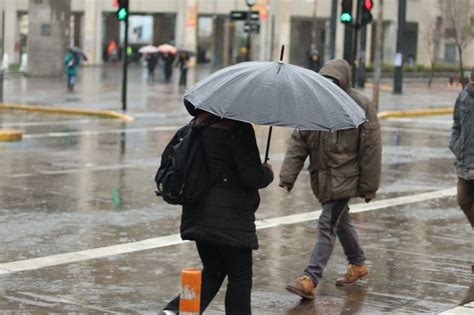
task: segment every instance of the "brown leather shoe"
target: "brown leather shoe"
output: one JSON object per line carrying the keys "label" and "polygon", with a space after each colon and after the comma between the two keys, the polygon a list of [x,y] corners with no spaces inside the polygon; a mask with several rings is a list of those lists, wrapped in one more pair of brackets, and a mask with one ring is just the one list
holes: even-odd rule
{"label": "brown leather shoe", "polygon": [[309,276],[305,275],[305,276],[298,278],[289,284],[288,285],[286,289],[292,293],[296,294],[305,299],[314,299],[315,289],[316,291],[316,286],[317,286]]}
{"label": "brown leather shoe", "polygon": [[343,286],[351,284],[368,274],[368,268],[366,264],[360,265],[350,264],[347,269],[347,271],[343,276],[343,277],[337,279],[336,281],[336,285],[341,286]]}

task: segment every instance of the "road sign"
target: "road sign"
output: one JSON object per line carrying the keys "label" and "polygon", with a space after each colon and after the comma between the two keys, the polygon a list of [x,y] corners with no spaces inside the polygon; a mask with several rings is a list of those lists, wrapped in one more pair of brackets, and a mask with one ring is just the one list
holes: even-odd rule
{"label": "road sign", "polygon": [[245,22],[244,27],[244,31],[247,33],[254,33],[259,34],[260,28],[260,23],[251,21],[249,26],[249,23]]}
{"label": "road sign", "polygon": [[[248,11],[231,11],[230,15],[230,19],[233,20],[238,20],[243,21],[247,20],[248,15]],[[259,19],[259,11],[253,11],[252,10],[250,19],[254,21],[258,21]]]}

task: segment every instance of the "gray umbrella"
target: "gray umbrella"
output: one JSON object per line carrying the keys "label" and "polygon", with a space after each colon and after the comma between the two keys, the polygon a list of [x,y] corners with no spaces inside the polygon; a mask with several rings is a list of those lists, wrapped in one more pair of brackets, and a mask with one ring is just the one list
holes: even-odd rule
{"label": "gray umbrella", "polygon": [[332,131],[344,129],[356,128],[366,120],[364,111],[340,88],[328,79],[314,72],[301,67],[283,63],[279,62],[246,62],[227,67],[218,71],[199,82],[186,91],[185,99],[195,107],[224,118],[264,125],[290,127],[305,130],[319,130]]}

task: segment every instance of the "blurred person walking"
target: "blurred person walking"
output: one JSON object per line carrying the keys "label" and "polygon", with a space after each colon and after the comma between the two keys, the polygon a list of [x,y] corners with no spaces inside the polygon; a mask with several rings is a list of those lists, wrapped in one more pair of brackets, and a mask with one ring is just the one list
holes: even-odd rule
{"label": "blurred person walking", "polygon": [[[274,180],[271,165],[261,162],[254,131],[251,124],[221,118],[207,112],[195,108],[185,100],[187,111],[196,118],[191,123],[199,126],[210,125],[202,130],[202,138],[206,159],[213,185],[205,198],[200,203],[183,206],[180,231],[182,240],[194,240],[203,265],[201,296],[201,312],[204,312],[219,290],[226,276],[228,280],[225,302],[226,315],[251,315],[252,265],[252,250],[258,249],[255,221],[255,214],[260,202],[258,190],[266,187]],[[160,314],[176,314],[179,310],[179,295],[164,308]]]}
{"label": "blurred person walking", "polygon": [[321,64],[320,55],[318,50],[312,48],[308,53],[308,57],[307,68],[313,71],[318,72],[319,72],[321,68]]}
{"label": "blurred person walking", "polygon": [[468,83],[465,88],[458,97],[455,103],[453,117],[453,122],[451,137],[449,147],[456,157],[456,171],[458,179],[457,188],[457,201],[460,207],[463,211],[474,230],[474,67],[471,70],[469,85]]}
{"label": "blurred person walking", "polygon": [[187,84],[187,74],[189,67],[189,65],[190,57],[188,53],[184,51],[180,51],[178,57],[176,60],[176,66],[180,66],[180,74],[179,85],[182,86],[186,86]]}
{"label": "blurred person walking", "polygon": [[162,62],[164,73],[164,77],[166,82],[170,82],[172,76],[173,70],[173,64],[175,59],[175,55],[169,52],[163,52],[165,53],[160,53],[160,58]]}
{"label": "blurred person walking", "polygon": [[155,79],[154,74],[157,63],[158,62],[156,54],[146,54],[145,57],[145,59],[147,63],[148,75],[147,79],[148,83],[154,83]]}
{"label": "blurred person walking", "polygon": [[77,81],[77,77],[79,69],[81,57],[78,53],[76,53],[70,49],[69,49],[64,58],[65,71],[67,76],[67,81],[68,91],[73,92],[74,90],[75,85]]}
{"label": "blurred person walking", "polygon": [[381,164],[381,136],[380,127],[374,104],[365,96],[351,88],[351,67],[345,60],[331,60],[321,69],[320,74],[331,80],[342,89],[362,108],[368,120],[357,128],[334,131],[305,131],[295,130],[291,136],[285,158],[280,173],[280,186],[290,192],[294,186],[297,177],[304,165],[306,158],[310,158],[309,170],[313,192],[322,205],[323,209],[318,221],[318,238],[310,259],[309,263],[304,271],[305,275],[293,281],[287,286],[287,290],[306,299],[314,299],[316,288],[322,277],[323,271],[334,249],[336,238],[340,240],[349,264],[345,275],[336,280],[336,285],[348,285],[368,274],[368,268],[365,262],[365,255],[359,243],[357,233],[352,223],[348,205],[351,198],[356,197],[364,198],[367,203],[374,198],[380,182]]}

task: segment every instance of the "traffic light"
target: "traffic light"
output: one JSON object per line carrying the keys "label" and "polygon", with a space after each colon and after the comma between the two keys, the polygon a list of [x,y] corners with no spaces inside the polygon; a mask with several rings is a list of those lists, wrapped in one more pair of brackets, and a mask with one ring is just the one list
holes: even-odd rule
{"label": "traffic light", "polygon": [[352,14],[353,0],[342,0],[342,4],[341,2],[342,8],[340,17],[340,21],[343,23],[347,24],[351,24],[353,19]]}
{"label": "traffic light", "polygon": [[372,17],[371,11],[373,7],[373,0],[363,0],[361,15],[361,26],[365,25],[372,22],[373,18]]}
{"label": "traffic light", "polygon": [[117,0],[118,6],[118,8],[116,12],[116,15],[119,21],[124,21],[128,18],[129,10],[129,0]]}

